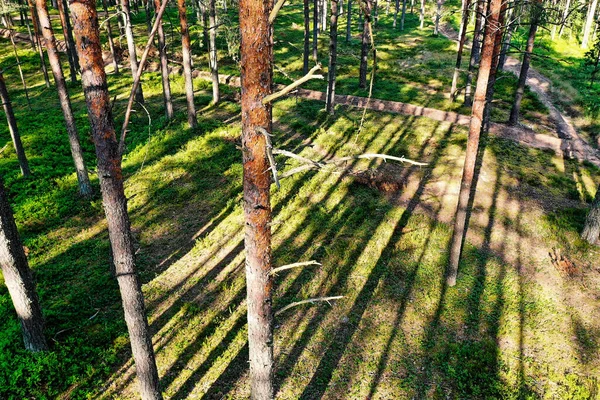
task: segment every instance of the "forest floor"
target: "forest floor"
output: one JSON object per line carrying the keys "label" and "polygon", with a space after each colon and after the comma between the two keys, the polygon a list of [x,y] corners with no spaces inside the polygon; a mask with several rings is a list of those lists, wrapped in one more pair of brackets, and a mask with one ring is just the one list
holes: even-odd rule
{"label": "forest floor", "polygon": [[[578,239],[588,205],[600,181],[600,168],[551,149],[537,149],[492,135],[484,138],[467,241],[456,287],[446,288],[444,276],[466,140],[463,116],[469,112],[443,95],[451,78],[454,43],[416,28],[416,18],[409,15],[405,34],[389,33],[389,17],[380,16],[381,83],[375,87],[374,98],[457,117],[443,120],[368,109],[362,122],[362,107],[337,106],[335,117],[324,112],[322,101],[292,97],[278,101],[274,108],[275,144],[318,161],[365,153],[386,153],[429,163],[426,168],[369,160],[350,161],[339,171],[308,171],[283,180],[281,189],[272,191],[274,265],[314,259],[323,266],[288,271],[277,275],[274,308],[313,296],[343,295],[336,303],[296,307],[276,318],[276,389],[280,399],[566,398],[593,399],[600,393],[600,286],[599,249]],[[162,115],[160,74],[150,71],[143,80],[152,125],[142,111],[133,116],[124,170],[137,255],[164,393],[166,398],[244,398],[248,397],[243,238],[241,203],[240,110],[235,89],[222,84],[223,102],[211,107],[209,83],[195,79],[199,127],[192,131],[185,126],[182,78],[172,76],[178,119],[169,123]],[[92,202],[79,199],[55,92],[44,88],[36,68],[36,54],[22,46],[21,51],[35,112],[28,111],[16,72],[6,74],[34,177],[22,180],[10,145],[0,155],[0,171],[9,189],[19,227],[36,274],[52,350],[44,355],[31,355],[21,349],[19,329],[5,289],[0,290],[0,398],[136,398],[136,387],[117,286],[110,272],[110,253],[96,175],[91,173],[96,194]],[[295,43],[300,30],[293,28],[293,7],[278,26],[276,64],[297,74],[297,53],[280,41]],[[552,136],[548,109],[529,91],[524,103],[524,120],[539,134]],[[74,84],[70,90],[88,164],[94,172],[93,153],[81,88]],[[356,90],[351,43],[341,49],[340,94],[365,99],[365,92]],[[116,118],[120,122],[131,79],[126,73],[108,76]],[[505,119],[513,78],[501,79],[495,122]],[[577,268],[571,271],[552,261],[551,252],[572,261]],[[0,49],[2,66],[15,64],[8,46]],[[365,182],[351,176],[357,171],[373,171],[375,179]],[[282,173],[298,164],[278,156]],[[321,83],[313,82],[305,93],[322,92]],[[0,146],[10,143],[7,130],[2,127]],[[223,74],[231,74],[235,68],[225,63]],[[276,75],[279,85],[289,81]],[[391,67],[405,65],[400,73]]]}

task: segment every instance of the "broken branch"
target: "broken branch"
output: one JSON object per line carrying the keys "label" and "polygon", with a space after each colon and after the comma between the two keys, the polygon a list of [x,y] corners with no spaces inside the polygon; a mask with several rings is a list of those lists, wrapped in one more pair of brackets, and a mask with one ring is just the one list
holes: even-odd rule
{"label": "broken branch", "polygon": [[322,265],[322,264],[314,260],[310,260],[312,261],[301,262],[289,264],[282,266],[274,268],[271,270],[270,275],[275,275],[279,272],[289,269],[306,266],[318,265]]}
{"label": "broken branch", "polygon": [[276,4],[274,6],[269,16],[269,24],[272,24],[274,21],[279,11],[285,2],[285,0],[278,0]]}
{"label": "broken branch", "polygon": [[271,136],[264,128],[260,127],[256,127],[256,130],[260,132],[265,138],[266,144],[266,152],[268,160],[270,164],[270,169],[272,172],[274,182],[279,190],[280,185],[277,173],[276,163],[273,156],[272,149],[273,149],[270,137]]}
{"label": "broken branch", "polygon": [[296,88],[309,80],[314,79],[324,79],[324,76],[319,74],[314,74],[316,71],[321,69],[321,65],[317,64],[303,77],[292,83],[280,91],[269,95],[265,96],[262,101],[263,104],[267,104],[272,102],[278,98],[284,96]]}
{"label": "broken branch", "polygon": [[331,305],[329,302],[331,300],[335,300],[343,298],[345,296],[333,296],[329,297],[326,297],[314,298],[300,301],[292,303],[288,305],[277,311],[274,315],[277,316],[281,314],[289,309],[299,305],[310,303],[322,302],[323,301],[327,302]]}

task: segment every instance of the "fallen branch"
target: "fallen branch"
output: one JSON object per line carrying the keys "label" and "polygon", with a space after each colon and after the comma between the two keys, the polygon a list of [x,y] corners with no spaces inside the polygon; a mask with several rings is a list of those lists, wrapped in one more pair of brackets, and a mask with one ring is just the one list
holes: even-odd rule
{"label": "fallen branch", "polygon": [[311,261],[301,262],[289,264],[282,266],[274,268],[271,270],[270,275],[275,275],[279,272],[289,269],[300,267],[316,265],[320,266],[322,264],[316,261],[312,260]]}
{"label": "fallen branch", "polygon": [[426,166],[429,164],[411,160],[404,157],[399,157],[391,156],[383,154],[368,153],[356,156],[350,156],[332,160],[327,163],[338,163],[347,161],[355,159],[365,159],[380,158],[384,160],[391,160],[400,162],[407,163],[418,166]]}
{"label": "fallen branch", "polygon": [[139,86],[141,76],[143,72],[150,48],[153,42],[154,37],[157,31],[168,2],[168,0],[163,0],[160,8],[156,14],[155,22],[149,35],[146,47],[140,60],[137,72],[133,82],[125,114],[125,117],[121,131],[121,135],[118,149],[120,158],[122,157],[125,145],[125,139],[135,95]]}
{"label": "fallen branch", "polygon": [[274,159],[272,149],[273,149],[270,137],[271,136],[264,128],[260,127],[254,128],[261,133],[265,137],[266,145],[266,152],[268,160],[270,164],[270,168],[269,168],[272,172],[273,178],[276,185],[279,190],[280,185],[277,173],[276,163]]}
{"label": "fallen branch", "polygon": [[316,71],[321,69],[321,65],[317,64],[303,77],[292,83],[280,91],[269,95],[264,97],[262,101],[263,104],[271,103],[275,100],[287,94],[296,88],[309,80],[314,79],[324,79],[324,76],[319,74],[314,74]]}
{"label": "fallen branch", "polygon": [[335,300],[343,298],[345,296],[333,296],[329,297],[326,297],[314,298],[300,301],[292,303],[275,312],[274,316],[278,316],[289,309],[302,304],[321,302],[324,301],[331,305],[329,302],[331,300]]}

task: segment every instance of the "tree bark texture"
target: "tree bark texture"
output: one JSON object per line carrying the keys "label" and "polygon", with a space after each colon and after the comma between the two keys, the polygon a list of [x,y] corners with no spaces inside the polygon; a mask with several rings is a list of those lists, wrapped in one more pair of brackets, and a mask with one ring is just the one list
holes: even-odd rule
{"label": "tree bark texture", "polygon": [[328,67],[328,81],[327,96],[326,109],[330,114],[334,114],[335,100],[336,68],[337,68],[337,36],[338,14],[338,0],[331,0],[330,34],[329,64]]}
{"label": "tree bark texture", "polygon": [[92,190],[87,169],[84,162],[83,152],[81,146],[77,130],[69,96],[61,66],[55,38],[52,29],[45,0],[36,0],[36,9],[38,16],[41,30],[44,38],[49,61],[53,73],[68,136],[72,156],[77,174],[79,186],[79,191],[82,196],[87,197],[92,194]]}
{"label": "tree bark texture", "polygon": [[460,33],[458,43],[457,57],[453,77],[451,89],[451,99],[455,99],[457,92],[458,78],[459,78],[462,60],[462,55],[466,39],[466,35],[468,26],[470,5],[471,5],[471,0],[464,0],[463,10]]}
{"label": "tree bark texture", "polygon": [[514,125],[518,124],[521,103],[523,98],[532,54],[534,46],[535,38],[538,27],[540,15],[542,11],[540,2],[536,0],[536,3],[532,4],[531,17],[531,21],[526,48],[523,58],[518,82],[514,100],[509,119],[509,124]]}
{"label": "tree bark texture", "polygon": [[600,186],[596,193],[595,198],[591,205],[590,209],[586,218],[582,235],[582,239],[586,240],[591,244],[597,244],[600,237]]}
{"label": "tree bark texture", "polygon": [[442,7],[443,0],[437,0],[436,8],[435,25],[434,30],[434,34],[436,37],[439,33],[439,25],[441,17]]}
{"label": "tree bark texture", "polygon": [[488,89],[486,95],[486,104],[484,112],[483,132],[488,132],[489,130],[491,119],[491,114],[493,98],[495,90],[495,85],[498,69],[498,64],[502,43],[502,39],[504,35],[505,21],[505,16],[508,3],[503,1],[498,20],[498,32],[495,33],[494,48],[492,58],[492,63],[489,80],[488,81]]}
{"label": "tree bark texture", "polygon": [[36,290],[35,280],[29,266],[6,193],[2,179],[0,177],[0,267],[18,318],[20,322],[25,346],[27,350],[34,352],[47,350],[47,345],[43,331],[44,327],[43,317]]}
{"label": "tree bark texture", "polygon": [[[164,103],[165,107],[165,114],[168,120],[173,118],[174,114],[171,93],[168,62],[167,57],[165,36],[163,26],[163,22],[161,21],[158,26],[157,37],[160,61]],[[155,0],[154,5],[157,10],[160,8],[160,0]]]}
{"label": "tree bark texture", "polygon": [[475,19],[475,24],[473,41],[470,55],[469,64],[466,82],[464,105],[467,106],[472,106],[472,82],[476,67],[479,60],[479,55],[481,43],[480,40],[484,25],[484,11],[488,0],[478,0],[477,5]]}
{"label": "tree bark texture", "polygon": [[17,157],[21,171],[23,176],[30,176],[30,171],[27,158],[23,148],[12,106],[4,78],[2,73],[0,71],[0,98],[5,112],[10,133]]}
{"label": "tree bark texture", "polygon": [[215,0],[209,0],[209,10],[210,32],[209,36],[210,42],[209,50],[210,52],[209,56],[211,73],[213,98],[212,101],[213,104],[217,104],[220,98],[219,85],[219,81],[218,64],[216,42],[216,31],[217,27],[216,8]]}
{"label": "tree bark texture", "polygon": [[272,114],[271,105],[262,103],[263,98],[272,92],[272,71],[273,49],[272,27],[267,20],[273,5],[272,0],[239,0],[239,14],[241,38],[241,96],[242,118],[243,184],[245,231],[246,268],[251,398],[257,400],[272,399],[274,395],[273,382],[273,319],[272,304],[271,247],[270,165],[267,158],[265,136],[256,128],[261,128],[270,134],[272,130]]}
{"label": "tree bark texture", "polygon": [[[130,18],[130,9],[129,0],[121,0],[121,4],[123,15],[123,20],[125,35],[127,43],[129,56],[130,67],[132,72],[132,76],[135,77],[137,73],[138,67],[138,63],[135,42],[131,23]],[[136,93],[136,101],[143,104],[144,102],[143,90],[140,84]]]}
{"label": "tree bark texture", "polygon": [[129,334],[142,400],[155,400],[162,399],[150,333],[148,327],[141,287],[135,266],[134,253],[126,200],[123,187],[123,178],[106,78],[103,64],[98,21],[94,0],[72,0],[71,6],[82,72],[82,81],[97,158],[99,176],[103,202],[108,228],[116,275],[121,294],[125,318]]}
{"label": "tree bark texture", "polygon": [[366,88],[367,84],[367,73],[368,55],[371,42],[370,33],[371,35],[371,9],[372,5],[371,0],[362,0],[361,6],[361,10],[364,18],[363,27],[361,50],[360,66],[359,71],[359,88]]}
{"label": "tree bark texture", "polygon": [[502,0],[491,0],[484,36],[480,66],[477,82],[468,137],[467,146],[459,196],[451,244],[449,264],[447,276],[447,283],[450,287],[455,285],[458,271],[458,266],[466,230],[466,223],[470,193],[473,181],[476,159],[482,127],[489,79],[492,68],[496,36],[500,31],[499,21],[502,5]]}
{"label": "tree bark texture", "polygon": [[191,49],[185,0],[177,0],[182,41],[182,56],[184,75],[187,106],[188,123],[190,127],[194,128],[197,124],[196,113],[194,102],[194,94],[191,59]]}
{"label": "tree bark texture", "polygon": [[424,27],[425,15],[425,0],[421,0],[420,9],[420,29],[423,29]]}

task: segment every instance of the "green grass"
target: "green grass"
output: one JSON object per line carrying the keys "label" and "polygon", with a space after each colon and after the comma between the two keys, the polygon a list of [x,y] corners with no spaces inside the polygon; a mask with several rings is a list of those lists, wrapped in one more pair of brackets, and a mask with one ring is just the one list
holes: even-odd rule
{"label": "green grass", "polygon": [[[275,309],[312,296],[343,295],[336,303],[293,308],[276,319],[276,385],[279,398],[558,398],[591,399],[598,396],[600,328],[596,319],[598,279],[594,271],[598,251],[579,239],[587,204],[599,183],[598,168],[488,136],[457,287],[448,289],[443,280],[466,133],[466,128],[420,118],[368,111],[360,134],[362,110],[337,107],[335,117],[324,112],[322,103],[288,98],[274,107],[275,145],[318,160],[374,151],[429,162],[423,169],[364,159],[351,165],[353,169],[387,168],[406,183],[402,190],[384,193],[336,173],[308,172],[283,180],[280,191],[272,190],[274,265],[314,259],[323,266],[291,270],[276,276]],[[150,129],[144,112],[134,114],[123,167],[139,270],[143,282],[163,391],[168,398],[247,398],[248,390],[242,219],[239,105],[232,101],[234,90],[224,87],[225,101],[211,108],[208,82],[195,81],[200,126],[192,131],[185,126],[182,78],[173,79],[177,119],[168,123],[163,116],[159,73],[144,76],[144,88],[152,121]],[[0,172],[8,187],[17,222],[35,272],[52,350],[34,356],[23,350],[18,323],[5,287],[0,288],[0,398],[136,398],[136,389],[118,289],[111,272],[110,252],[96,175],[91,175],[96,195],[92,201],[79,200],[68,144],[55,91],[44,88],[36,68],[36,55],[25,47],[20,49],[31,90],[33,111],[29,111],[15,70],[6,74],[33,177],[21,179],[11,144],[0,155]],[[449,85],[453,44],[415,29],[414,16],[400,37],[386,28],[390,18],[382,15],[378,43],[382,43],[380,76],[374,96],[452,109],[438,89]],[[75,84],[70,91],[87,164],[94,171],[94,157],[81,89]],[[547,250],[558,247],[584,271],[578,278],[564,278],[548,263]],[[111,94],[118,96],[113,110],[120,121],[131,79],[125,74],[108,76]],[[290,26],[298,7],[292,3],[285,11],[276,30],[278,39],[296,44],[302,32]],[[296,76],[301,68],[297,51],[278,41],[275,61]],[[340,93],[365,94],[355,89],[356,60],[347,55],[348,69],[340,72]],[[498,94],[507,101],[510,97],[510,78],[499,80]],[[5,45],[0,51],[3,68],[15,62]],[[10,142],[6,126],[0,126],[0,147]],[[534,97],[529,97],[529,113],[543,113]],[[279,167],[286,171],[297,164],[279,157]],[[235,72],[233,60],[224,60],[222,72]],[[398,72],[394,65],[400,60],[412,66]],[[356,51],[355,43],[344,51]]]}

